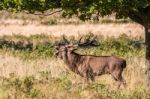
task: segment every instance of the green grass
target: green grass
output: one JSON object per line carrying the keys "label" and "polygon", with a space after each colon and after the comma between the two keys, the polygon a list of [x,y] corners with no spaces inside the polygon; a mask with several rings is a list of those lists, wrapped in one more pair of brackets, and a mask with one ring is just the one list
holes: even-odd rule
{"label": "green grass", "polygon": [[[8,75],[7,72],[9,73],[9,77],[0,76],[0,99],[150,99],[150,90],[145,87],[144,78],[144,69],[143,67],[144,63],[145,47],[143,38],[132,38],[125,35],[122,35],[118,38],[109,37],[111,38],[105,38],[101,36],[98,36],[98,39],[100,46],[92,48],[78,48],[77,53],[88,55],[116,55],[123,58],[127,60],[127,67],[123,73],[123,77],[125,77],[127,84],[127,89],[122,89],[116,90],[112,80],[108,76],[100,77],[96,82],[88,84],[84,84],[82,78],[73,73],[67,69],[63,70],[65,66],[62,61],[58,60],[54,57],[54,51],[53,45],[55,41],[62,41],[62,38],[57,38],[42,34],[43,35],[34,35],[29,37],[25,37],[20,35],[6,36],[0,38],[1,40],[18,42],[19,41],[28,41],[33,44],[30,46],[24,46],[18,43],[17,45],[13,46],[10,44],[0,44],[0,54],[6,58],[6,62],[5,62],[0,66],[0,70],[10,69],[10,70],[6,70],[5,75]],[[20,69],[25,67],[23,66],[27,66],[31,70],[31,74],[27,76],[20,76],[16,73],[21,73],[28,74],[28,71]],[[77,42],[74,37],[67,37],[72,42]],[[14,68],[20,72],[12,72],[10,71]],[[89,34],[84,36],[85,38],[93,34]],[[13,56],[7,60],[6,57]],[[17,59],[16,63],[13,62]],[[11,58],[16,56],[17,58]],[[59,76],[55,76],[56,73]]]}
{"label": "green grass", "polygon": [[86,85],[78,83],[74,83],[66,77],[65,76],[61,78],[59,78],[47,77],[47,75],[43,76],[43,75],[39,78],[41,79],[37,79],[32,76],[21,78],[15,77],[17,76],[13,76],[10,78],[2,78],[0,81],[0,88],[2,91],[1,95],[2,99],[7,99],[8,97],[12,99],[55,99],[63,99],[61,98],[70,99],[98,99],[96,98],[101,99],[149,99],[150,97],[150,90],[145,88],[139,87],[133,90],[114,90],[110,89],[107,85],[97,83],[93,83]]}
{"label": "green grass", "polygon": [[[59,41],[57,40],[64,42],[59,38],[54,38],[50,36],[42,34],[43,35],[33,35],[27,38],[27,37],[15,35],[13,37],[7,36],[1,37],[2,40],[7,40],[16,41],[28,41],[33,44],[29,45],[31,46],[27,46],[19,45],[19,44],[16,46],[15,47],[8,44],[6,44],[0,45],[0,51],[5,53],[6,51],[7,53],[9,52],[16,56],[27,59],[42,58],[49,58],[53,57],[54,53],[54,47],[53,49],[54,42]],[[126,58],[133,56],[144,56],[145,51],[144,40],[141,38],[132,38],[125,36],[127,35],[123,35],[118,38],[112,38],[114,37],[104,39],[102,36],[99,36],[98,38],[100,46],[92,48],[79,48],[77,52],[81,53],[82,54],[101,55],[117,55]],[[77,42],[75,38],[74,37],[70,37],[71,42]],[[87,34],[89,35],[85,35],[85,38],[90,35],[92,34]]]}

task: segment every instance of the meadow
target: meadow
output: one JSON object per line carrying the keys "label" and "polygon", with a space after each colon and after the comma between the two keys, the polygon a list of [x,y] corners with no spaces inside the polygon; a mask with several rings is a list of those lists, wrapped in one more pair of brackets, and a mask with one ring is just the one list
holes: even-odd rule
{"label": "meadow", "polygon": [[[127,67],[122,74],[126,81],[127,85],[126,89],[122,88],[118,90],[115,89],[115,82],[110,75],[105,75],[97,77],[95,82],[85,85],[83,80],[84,79],[69,70],[62,60],[58,58],[56,58],[54,54],[55,50],[53,46],[56,42],[60,41],[63,42],[62,37],[56,37],[44,34],[39,35],[32,35],[28,37],[23,35],[1,36],[0,39],[0,95],[0,99],[150,99],[150,91],[145,85],[145,77],[144,73],[145,65],[145,46],[143,37],[133,37],[123,34],[118,37],[105,37],[101,35],[98,35],[97,38],[100,45],[98,47],[88,48],[79,48],[76,52],[81,54],[88,55],[95,55],[99,56],[114,55],[124,58],[127,62]],[[95,36],[91,33],[85,35],[72,36],[66,37],[71,43],[76,42],[81,36],[85,39],[90,36]]]}

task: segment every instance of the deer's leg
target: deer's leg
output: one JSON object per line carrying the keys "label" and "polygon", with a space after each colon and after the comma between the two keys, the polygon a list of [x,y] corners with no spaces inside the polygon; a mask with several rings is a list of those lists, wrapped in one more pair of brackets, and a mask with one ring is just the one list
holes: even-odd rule
{"label": "deer's leg", "polygon": [[117,76],[117,78],[120,83],[121,86],[122,84],[125,89],[126,87],[126,81],[123,79],[122,74],[123,69],[121,70],[120,71]]}
{"label": "deer's leg", "polygon": [[87,71],[87,75],[88,79],[92,81],[93,82],[95,82],[95,77],[91,68]]}
{"label": "deer's leg", "polygon": [[119,82],[123,85],[124,88],[126,88],[126,82],[123,78],[121,73],[120,76],[117,78],[119,78]]}
{"label": "deer's leg", "polygon": [[86,71],[83,75],[84,79],[84,83],[89,83],[89,80],[87,72]]}
{"label": "deer's leg", "polygon": [[86,86],[89,82],[89,81],[91,78],[90,79],[89,67],[86,65],[82,66],[81,65],[78,69],[80,73],[84,79],[84,85],[82,86]]}
{"label": "deer's leg", "polygon": [[115,77],[112,73],[112,76],[117,83],[117,89],[119,89],[120,85],[120,83],[117,78],[118,77]]}
{"label": "deer's leg", "polygon": [[87,83],[89,79],[88,76],[88,68],[85,68],[87,67],[82,65],[78,67],[78,72],[79,70],[80,74],[84,79],[84,83]]}
{"label": "deer's leg", "polygon": [[119,84],[118,87],[119,89],[122,84],[125,89],[126,87],[126,83],[121,74],[118,78],[118,80]]}
{"label": "deer's leg", "polygon": [[122,71],[117,71],[119,72],[115,71],[116,72],[112,73],[112,75],[116,82],[117,81],[118,82],[117,89],[119,89],[121,85],[123,85],[125,89],[126,85],[126,83],[122,76]]}
{"label": "deer's leg", "polygon": [[84,88],[88,83],[89,80],[86,73],[84,73],[82,74],[84,79],[82,87],[83,90]]}

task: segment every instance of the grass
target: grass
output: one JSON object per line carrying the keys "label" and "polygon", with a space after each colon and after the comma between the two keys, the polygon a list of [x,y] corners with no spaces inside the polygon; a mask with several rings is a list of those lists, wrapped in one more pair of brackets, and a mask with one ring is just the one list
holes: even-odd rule
{"label": "grass", "polygon": [[[91,48],[80,48],[76,51],[81,54],[102,55],[116,55],[123,58],[127,60],[127,67],[123,73],[123,77],[124,77],[127,83],[127,88],[125,89],[115,90],[115,84],[114,86],[115,81],[108,75],[101,76],[96,78],[96,82],[89,84],[85,85],[81,77],[71,72],[65,65],[62,60],[55,58],[53,45],[55,41],[61,40],[62,39],[46,35],[34,35],[29,37],[25,37],[20,35],[6,36],[1,37],[0,42],[1,43],[0,48],[0,79],[0,99],[94,99],[150,99],[150,90],[145,87],[144,71],[145,57],[144,59],[145,53],[145,47],[143,38],[135,38],[129,37],[125,35],[121,35],[119,38],[115,38],[111,37],[105,38],[102,36],[98,36],[98,38],[100,45],[99,47]],[[67,37],[72,42],[76,42],[77,38],[73,37]],[[2,41],[13,41],[14,43],[6,43],[2,43]],[[84,39],[89,36],[94,34],[84,35]],[[27,45],[23,44],[28,41]],[[17,43],[21,41],[24,43]],[[26,46],[29,44],[31,46]],[[12,46],[15,43],[16,45]]]}
{"label": "grass", "polygon": [[2,99],[7,99],[8,97],[12,99],[55,99],[63,99],[61,98],[70,99],[93,99],[93,98],[97,99],[101,98],[99,99],[149,99],[150,97],[150,90],[141,87],[137,87],[133,90],[127,89],[129,90],[113,90],[109,88],[107,84],[94,83],[86,85],[86,86],[81,83],[72,83],[71,79],[68,79],[67,76],[63,76],[60,78],[55,78],[50,76],[45,73],[46,75],[41,74],[41,78],[37,79],[32,76],[25,77],[23,78],[19,78],[15,76],[14,76],[10,78],[5,78],[1,79],[1,90],[3,90],[2,96],[1,94]]}
{"label": "grass", "polygon": [[[63,42],[63,39],[50,36],[43,34],[41,35],[33,35],[29,37],[26,37],[21,35],[5,36],[1,37],[1,41],[0,50],[1,51],[4,53],[9,53],[9,52],[16,56],[21,56],[19,57],[29,59],[34,58],[42,58],[53,57],[54,53],[54,49],[53,47],[54,43],[59,41]],[[98,36],[98,41],[100,45],[99,47],[87,48],[79,48],[78,53],[83,52],[80,54],[84,54],[101,55],[117,55],[126,58],[133,56],[137,56],[139,57],[144,56],[145,49],[144,48],[144,39],[142,38],[131,38],[124,34],[117,38],[111,37],[105,38],[102,36]],[[77,38],[76,38],[72,36],[67,38],[71,43],[77,42]],[[86,35],[83,35],[84,38],[82,39],[85,39],[89,36],[94,36],[94,35],[90,33]],[[4,42],[5,40],[6,44],[3,44],[3,40]],[[9,41],[8,44],[6,41]]]}

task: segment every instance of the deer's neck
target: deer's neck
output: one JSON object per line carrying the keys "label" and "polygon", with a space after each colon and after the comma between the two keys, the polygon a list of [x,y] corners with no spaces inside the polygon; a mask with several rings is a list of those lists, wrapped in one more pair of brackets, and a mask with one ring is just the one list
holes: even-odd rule
{"label": "deer's neck", "polygon": [[81,56],[78,54],[74,52],[68,52],[67,55],[69,64],[72,66],[78,66],[78,62],[79,62]]}
{"label": "deer's neck", "polygon": [[62,58],[64,62],[64,63],[68,65],[69,63],[68,59],[67,54],[64,54]]}
{"label": "deer's neck", "polygon": [[82,57],[78,54],[73,52],[74,53],[70,52],[67,52],[67,53],[63,60],[64,60],[64,61],[68,67],[69,68],[74,72],[78,74],[80,74],[80,71],[79,73],[78,68],[80,61],[80,57]]}
{"label": "deer's neck", "polygon": [[75,73],[79,74],[78,68],[78,64],[80,59],[80,55],[78,55],[78,54],[73,52],[73,53],[68,52],[67,54],[63,55],[63,60],[68,67],[69,68],[74,72],[77,72]]}

